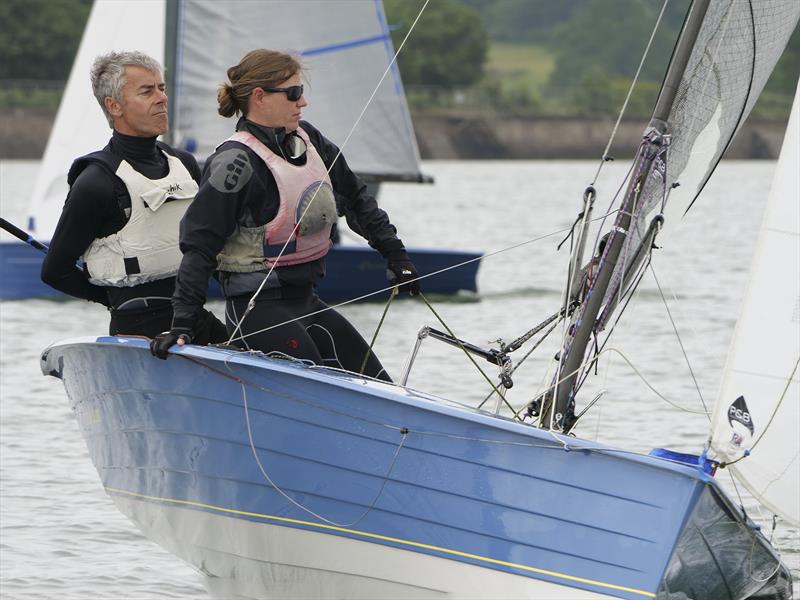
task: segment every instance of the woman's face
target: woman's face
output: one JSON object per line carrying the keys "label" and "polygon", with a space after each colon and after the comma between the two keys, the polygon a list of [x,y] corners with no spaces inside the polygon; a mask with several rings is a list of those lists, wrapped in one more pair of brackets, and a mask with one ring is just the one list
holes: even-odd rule
{"label": "woman's face", "polygon": [[[247,118],[258,124],[274,128],[285,128],[287,132],[295,131],[299,126],[299,122],[301,118],[301,109],[308,105],[303,94],[295,101],[289,100],[287,92],[270,92],[263,88],[255,88],[251,93],[249,110]],[[300,86],[302,82],[300,73],[297,73],[279,84],[274,88],[289,88],[295,86]]]}

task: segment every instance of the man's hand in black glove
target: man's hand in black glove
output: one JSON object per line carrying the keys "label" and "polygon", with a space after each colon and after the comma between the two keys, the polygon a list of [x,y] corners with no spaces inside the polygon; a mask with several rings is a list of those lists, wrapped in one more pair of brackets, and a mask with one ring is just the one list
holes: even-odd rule
{"label": "man's hand in black glove", "polygon": [[173,327],[170,331],[164,332],[156,336],[150,343],[150,349],[152,354],[157,357],[163,359],[167,359],[169,355],[168,349],[177,344],[181,346],[192,342],[192,329],[184,327]]}
{"label": "man's hand in black glove", "polygon": [[[399,292],[407,291],[412,296],[418,295],[421,292],[419,282],[415,280],[420,277],[414,265],[409,259],[407,254],[403,249],[401,257],[391,256],[387,258],[387,277],[392,284],[399,286]],[[392,253],[392,255],[400,254],[397,250]]]}

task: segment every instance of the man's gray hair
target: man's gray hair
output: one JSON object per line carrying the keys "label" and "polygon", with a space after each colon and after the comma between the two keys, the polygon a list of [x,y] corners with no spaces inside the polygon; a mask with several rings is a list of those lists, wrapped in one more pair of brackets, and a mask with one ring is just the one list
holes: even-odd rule
{"label": "man's gray hair", "polygon": [[109,97],[121,103],[123,99],[122,90],[125,83],[124,70],[125,66],[138,66],[154,73],[163,74],[162,66],[156,60],[141,52],[136,51],[112,52],[98,56],[93,63],[90,73],[93,93],[101,107],[109,124],[113,129],[113,119],[106,108],[104,98]]}

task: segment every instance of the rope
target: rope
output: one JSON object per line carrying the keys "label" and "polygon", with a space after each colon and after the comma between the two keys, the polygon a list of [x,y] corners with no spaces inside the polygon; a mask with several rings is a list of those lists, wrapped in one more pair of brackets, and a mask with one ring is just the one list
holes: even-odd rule
{"label": "rope", "polygon": [[615,137],[631,96],[639,77],[641,70],[652,45],[655,36],[666,8],[669,0],[664,0],[663,5],[651,34],[648,42],[628,91],[606,147],[603,152],[601,160],[594,178],[591,185],[594,186],[605,162],[609,159],[608,153]]}
{"label": "rope", "polygon": [[[326,174],[329,178],[330,171],[336,163],[360,122],[388,74],[392,69],[398,56],[422,15],[430,0],[426,0],[403,40],[393,56],[351,128],[338,150],[338,152],[327,169]],[[285,252],[292,238],[289,236],[278,254],[273,260],[268,272],[249,301],[247,308],[241,319],[237,324],[227,343],[231,344],[234,340],[235,335],[239,332],[242,322],[255,306],[255,300],[266,284],[280,259]],[[316,198],[317,194],[326,181],[321,180],[312,195],[306,207],[295,226],[295,233]]]}
{"label": "rope", "polygon": [[360,368],[359,373],[363,375],[369,357],[371,353],[379,332],[383,324],[390,305],[398,293],[398,287],[394,287],[386,304],[380,320],[377,326]]}
{"label": "rope", "polygon": [[[325,404],[320,404],[291,395],[284,390],[280,391],[272,390],[236,375],[229,364],[230,359],[240,354],[263,355],[259,352],[240,352],[233,352],[225,360],[225,366],[228,372],[223,371],[187,354],[178,354],[177,356],[228,379],[242,386],[248,386],[274,396],[284,398],[318,411],[330,413],[339,416],[344,416],[362,422],[391,429],[405,435],[410,432],[406,427],[400,427],[376,420],[334,409]],[[497,440],[432,431],[414,430],[414,434],[418,436],[431,436],[490,444],[560,450],[564,448],[545,444],[524,442],[514,442],[506,440]],[[650,456],[640,451],[612,448],[581,448],[582,451],[593,452],[604,454],[627,454],[637,456]],[[623,353],[611,347],[603,352],[614,352],[623,358],[647,384],[645,378],[634,368],[632,364]],[[646,385],[669,404],[687,412],[697,412],[690,409],[685,409],[673,403],[657,392],[648,384]],[[314,368],[335,371],[339,371],[328,367],[313,366]],[[564,444],[563,440],[554,435],[559,444]],[[382,385],[395,385],[387,382],[379,381]],[[288,359],[297,360],[287,356]]]}
{"label": "rope", "polygon": [[[551,237],[557,236],[569,230],[569,228],[564,228],[529,239],[461,262],[415,278],[406,283],[421,281],[430,277],[436,276],[446,272],[487,258],[491,258],[533,243],[539,242]],[[250,336],[259,334],[327,311],[335,309],[387,292],[391,292],[395,285],[387,285],[386,287],[328,307],[249,333],[229,339],[227,343],[243,340]],[[592,219],[592,222],[606,218],[609,214],[605,214]]]}
{"label": "rope", "polygon": [[346,523],[340,523],[329,519],[322,516],[295,500],[275,483],[264,468],[254,444],[247,400],[246,386],[241,384],[248,438],[252,452],[258,467],[266,481],[282,496],[292,504],[307,513],[328,524],[339,527],[352,527],[358,523],[372,511],[381,496],[401,450],[409,433],[407,429],[401,429],[401,440],[397,447],[380,487],[373,500],[362,514],[352,522]]}
{"label": "rope", "polygon": [[650,264],[650,270],[657,285],[659,293],[674,331],[685,360],[701,402],[705,413],[709,421],[711,421],[710,415],[698,383],[691,365],[691,362],[686,351],[680,334],[673,318],[664,294],[652,264]]}
{"label": "rope", "polygon": [[[791,385],[792,380],[800,365],[800,358],[796,362],[791,374],[787,379],[784,389],[771,415],[767,424],[761,432],[759,436],[751,446],[749,450],[750,454],[764,436],[770,427],[782,404]],[[724,468],[735,464],[747,457],[749,453],[740,457],[733,461],[720,463],[720,467]]]}
{"label": "rope", "polygon": [[707,412],[692,409],[683,407],[669,399],[654,388],[643,374],[636,368],[631,360],[620,350],[614,347],[610,347],[599,352],[585,363],[580,366],[572,373],[568,373],[538,394],[534,400],[543,396],[558,386],[561,382],[565,380],[582,369],[590,366],[598,361],[600,357],[607,353],[612,352],[620,356],[649,389],[659,398],[668,404],[681,411],[692,414],[704,414],[708,416]]}

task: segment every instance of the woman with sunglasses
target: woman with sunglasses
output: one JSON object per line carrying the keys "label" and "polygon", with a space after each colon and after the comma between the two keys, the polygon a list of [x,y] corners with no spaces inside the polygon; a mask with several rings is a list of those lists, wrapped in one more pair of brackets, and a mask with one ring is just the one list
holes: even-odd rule
{"label": "woman with sunglasses", "polygon": [[[234,132],[205,163],[200,189],[181,222],[180,245],[183,255],[173,299],[174,316],[171,330],[158,336],[150,346],[155,355],[165,359],[171,345],[189,343],[205,300],[208,278],[216,271],[226,299],[226,325],[235,342],[243,348],[277,352],[352,371],[360,371],[369,349],[363,338],[342,315],[329,308],[316,296],[315,285],[325,274],[325,255],[330,248],[332,228],[340,215],[382,255],[401,290],[418,293],[417,273],[385,212],[378,207],[363,181],[350,170],[339,149],[308,122],[300,121],[302,108],[307,105],[303,92],[301,64],[291,55],[271,50],[253,50],[227,72],[230,81],[221,85],[218,95],[219,113],[225,117],[241,114]],[[370,351],[364,374],[390,380],[377,358]]]}

